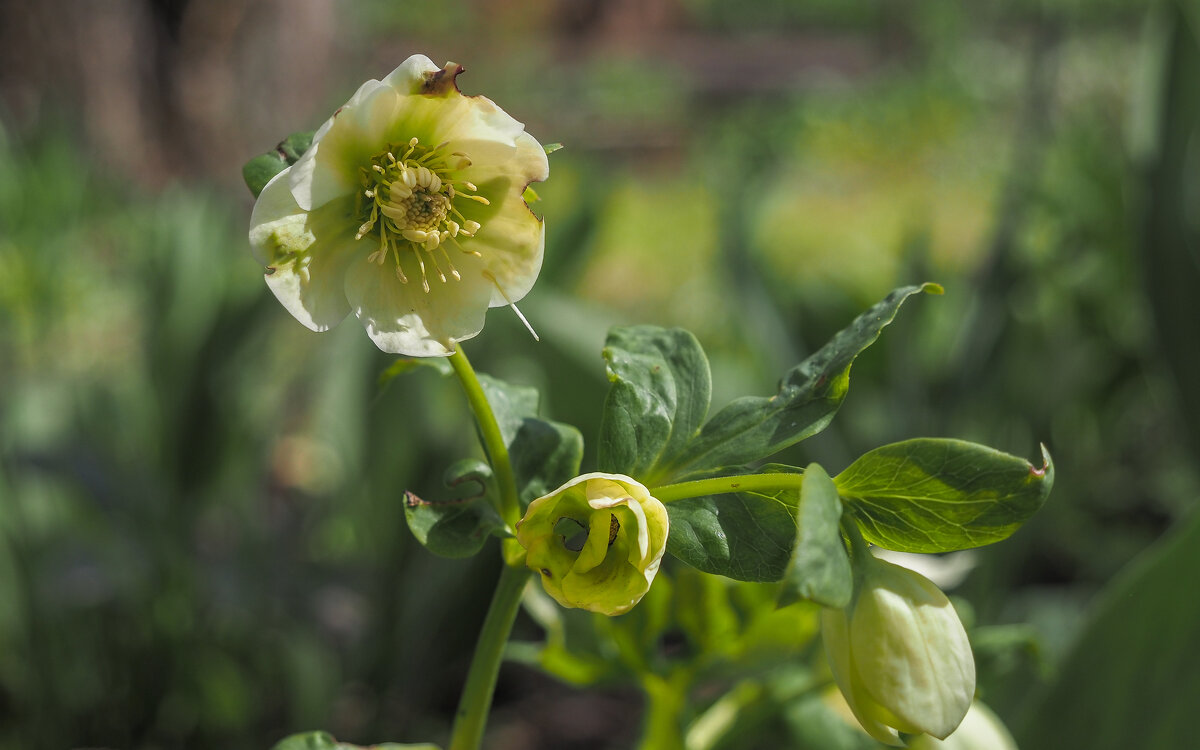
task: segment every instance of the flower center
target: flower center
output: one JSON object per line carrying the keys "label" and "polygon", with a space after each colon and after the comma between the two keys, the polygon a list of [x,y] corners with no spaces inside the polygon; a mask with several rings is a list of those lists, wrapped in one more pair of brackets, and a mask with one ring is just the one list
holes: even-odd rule
{"label": "flower center", "polygon": [[413,253],[420,268],[424,292],[430,292],[426,261],[430,261],[436,275],[444,284],[448,281],[447,273],[457,281],[462,278],[446,249],[446,244],[453,244],[461,253],[482,257],[477,251],[464,249],[458,239],[474,237],[481,227],[479,223],[465,218],[455,206],[455,200],[472,200],[488,206],[489,200],[477,194],[478,187],[468,181],[452,177],[472,162],[463,152],[446,152],[446,142],[432,148],[424,147],[415,136],[405,144],[389,144],[387,150],[371,158],[369,166],[360,168],[361,191],[358,202],[358,212],[363,221],[355,237],[360,240],[368,235],[379,236],[379,247],[367,257],[368,261],[382,266],[390,255],[394,261],[396,275],[403,284],[409,281],[401,266],[402,253]]}

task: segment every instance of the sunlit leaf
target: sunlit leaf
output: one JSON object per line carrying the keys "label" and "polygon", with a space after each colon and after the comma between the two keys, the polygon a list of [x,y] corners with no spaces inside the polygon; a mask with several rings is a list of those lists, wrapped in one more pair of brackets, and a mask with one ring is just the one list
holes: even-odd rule
{"label": "sunlit leaf", "polygon": [[1043,505],[1054,482],[1054,469],[1048,453],[1043,447],[1044,465],[1039,468],[1020,458],[977,444],[957,440],[922,438],[887,445],[864,454],[834,479],[848,511],[857,522],[867,540],[887,549],[909,552],[946,552],[994,543],[1008,537]]}
{"label": "sunlit leaf", "polygon": [[508,448],[522,505],[527,505],[530,501],[548,493],[579,474],[583,453],[583,437],[574,426],[537,418],[539,395],[535,388],[515,386],[485,375],[480,375],[479,379],[496,416],[502,436]]}
{"label": "sunlit leaf", "polygon": [[611,386],[604,407],[598,450],[600,470],[628,474],[651,486],[711,474],[715,470],[759,461],[826,428],[846,396],[851,365],[858,354],[871,345],[910,295],[942,292],[935,283],[898,289],[854,320],[821,349],[784,375],[775,396],[738,398],[705,422],[711,395],[711,378],[707,359],[697,340],[687,331],[644,326],[612,329],[604,351]]}
{"label": "sunlit leaf", "polygon": [[917,293],[941,294],[941,287],[934,283],[897,289],[882,301],[860,315],[819,350],[783,376],[777,394],[768,398],[751,396],[737,399],[713,416],[675,462],[664,468],[664,473],[675,478],[708,468],[744,464],[763,459],[824,429],[835,415],[847,393],[850,369],[856,357],[876,340],[881,332],[894,318],[904,301]]}
{"label": "sunlit leaf", "polygon": [[666,551],[684,562],[702,571],[745,581],[777,581],[781,579],[789,561],[797,530],[795,516],[800,494],[796,488],[768,492],[747,492],[685,499],[666,504],[671,524]]}
{"label": "sunlit leaf", "polygon": [[611,386],[605,401],[598,447],[600,471],[619,473],[652,481],[651,474],[655,467],[681,460],[684,452],[705,420],[711,395],[711,382],[708,361],[700,345],[691,333],[682,329],[665,329],[652,326],[637,326],[610,330],[604,351]]}
{"label": "sunlit leaf", "polygon": [[796,540],[790,562],[784,577],[780,598],[780,605],[787,605],[803,598],[829,607],[842,608],[850,602],[853,585],[850,563],[839,525],[842,513],[842,504],[837,487],[822,468],[814,463],[806,468],[800,494]]}

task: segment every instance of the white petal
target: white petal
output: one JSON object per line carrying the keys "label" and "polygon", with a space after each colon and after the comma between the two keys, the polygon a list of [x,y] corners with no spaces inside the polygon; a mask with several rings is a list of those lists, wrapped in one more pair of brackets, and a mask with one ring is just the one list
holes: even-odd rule
{"label": "white petal", "polygon": [[869,711],[872,702],[870,696],[864,695],[856,676],[856,672],[851,650],[848,619],[844,609],[821,608],[821,627],[822,641],[828,662],[840,691],[851,711],[865,731],[878,741],[891,746],[902,745],[897,731],[874,718]]}
{"label": "white petal", "polygon": [[318,132],[321,137],[291,168],[290,186],[299,206],[311,210],[336,197],[355,191],[358,186],[358,169],[367,164],[370,158],[385,147],[387,134],[400,100],[393,88],[375,80],[370,80],[362,85],[356,93]]}
{"label": "white petal", "polygon": [[382,351],[411,356],[446,356],[453,352],[446,345],[447,340],[461,341],[475,336],[483,327],[490,287],[476,268],[471,268],[472,257],[455,260],[463,274],[462,281],[441,282],[437,277],[429,256],[425,255],[430,292],[423,292],[420,271],[411,250],[401,252],[408,284],[399,282],[390,263],[381,268],[365,262],[351,264],[345,278],[345,292],[353,311],[362,322],[371,338]]}
{"label": "white petal", "polygon": [[933,584],[915,572],[878,560],[873,585],[867,586],[856,604],[851,625],[851,651],[866,688],[875,699],[903,721],[935,737],[944,738],[958,726],[970,706],[975,686],[975,668],[969,642],[960,620],[946,596]]}
{"label": "white petal", "polygon": [[306,327],[318,331],[327,330],[341,321],[350,310],[345,296],[343,279],[348,262],[362,255],[344,221],[343,206],[334,203],[311,213],[299,208],[288,189],[286,177],[281,173],[265,187],[255,205],[251,220],[250,241],[256,257],[269,268],[265,278],[270,289],[289,312]]}
{"label": "white petal", "polygon": [[501,137],[457,139],[453,143],[454,149],[463,151],[471,158],[472,164],[462,172],[462,177],[478,184],[483,184],[499,178],[511,179],[517,192],[521,194],[529,183],[544,181],[549,177],[549,163],[544,148],[531,136],[521,130],[510,139]]}
{"label": "white petal", "polygon": [[499,203],[484,206],[468,201],[457,201],[456,206],[470,219],[478,219],[482,226],[471,238],[459,240],[464,250],[481,252],[487,270],[495,279],[500,288],[492,287],[490,306],[495,307],[518,301],[528,293],[539,275],[543,260],[545,236],[544,223],[532,213],[517,193],[507,191]]}
{"label": "white petal", "polygon": [[414,94],[419,93],[426,80],[426,74],[433,73],[441,69],[431,61],[431,59],[423,55],[417,54],[410,57],[384,78],[384,82],[403,94]]}

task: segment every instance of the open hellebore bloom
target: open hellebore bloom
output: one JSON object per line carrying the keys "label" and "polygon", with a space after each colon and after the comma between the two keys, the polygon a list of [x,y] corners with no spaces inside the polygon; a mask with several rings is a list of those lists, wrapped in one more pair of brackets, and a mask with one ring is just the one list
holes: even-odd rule
{"label": "open hellebore bloom", "polygon": [[463,67],[450,63],[440,69],[427,58],[416,54],[381,81],[369,80],[315,134],[313,144],[296,163],[273,178],[263,189],[253,210],[249,238],[256,256],[267,268],[266,282],[284,307],[308,328],[321,332],[339,323],[352,309],[381,350],[413,356],[443,356],[453,352],[453,343],[475,336],[482,328],[487,308],[519,301],[534,284],[542,262],[545,227],[522,200],[525,187],[548,177],[548,162],[542,146],[515,120],[484,96],[462,96],[454,82]]}
{"label": "open hellebore bloom", "polygon": [[563,606],[581,608],[611,616],[624,613],[638,603],[648,590],[659,568],[665,549],[669,523],[665,506],[640,483],[624,475],[592,473],[576,477],[553,492],[532,502],[517,527],[517,540],[527,551],[527,567],[540,573],[545,590]]}
{"label": "open hellebore bloom", "polygon": [[822,636],[836,682],[858,721],[872,737],[887,744],[900,745],[899,732],[914,734],[925,733],[943,740],[955,730],[970,707],[975,687],[975,667],[967,635],[949,600],[933,583],[914,571],[865,555],[855,599],[847,608],[822,610]]}

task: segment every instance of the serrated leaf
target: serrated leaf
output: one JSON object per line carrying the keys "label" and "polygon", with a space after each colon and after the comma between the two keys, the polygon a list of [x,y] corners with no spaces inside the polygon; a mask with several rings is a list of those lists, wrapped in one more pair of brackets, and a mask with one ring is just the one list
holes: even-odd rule
{"label": "serrated leaf", "polygon": [[901,306],[909,297],[923,292],[941,294],[941,286],[928,284],[899,288],[858,317],[824,346],[785,375],[776,394],[770,397],[745,397],[735,400],[711,418],[685,451],[677,452],[678,459],[661,467],[658,482],[685,477],[712,467],[742,464],[760,460],[823,430],[835,415],[846,395],[850,369],[856,357],[876,340],[884,327],[891,323]]}
{"label": "serrated leaf", "polygon": [[476,493],[457,500],[425,501],[410,492],[406,494],[405,516],[410,529],[418,541],[432,552],[441,556],[453,558],[468,557],[478,553],[491,534],[505,535],[505,526],[487,495],[494,494],[491,469],[486,463],[473,459],[465,459],[452,465],[446,472],[445,483],[448,488],[470,491]]}
{"label": "serrated leaf", "polygon": [[781,606],[803,599],[811,600],[828,607],[841,608],[849,604],[852,592],[853,582],[849,559],[839,526],[842,513],[842,503],[836,486],[822,467],[814,463],[805,470],[798,508],[796,541],[784,579],[779,602]]}
{"label": "serrated leaf", "polygon": [[937,553],[981,546],[1005,539],[1036,512],[1046,500],[1054,481],[1054,468],[1048,453],[1043,446],[1044,467],[1038,468],[1023,459],[980,445],[958,440],[922,438],[887,445],[864,454],[834,479],[847,511],[852,515],[867,540],[883,548],[908,552]]}
{"label": "serrated leaf", "polygon": [[704,422],[711,397],[711,379],[707,358],[694,336],[683,329],[665,329],[650,325],[611,329],[603,352],[611,385],[604,404],[598,448],[598,464],[601,471],[628,474],[648,483],[656,483],[662,478],[653,476],[655,467],[683,460],[683,453]]}
{"label": "serrated leaf", "polygon": [[671,526],[666,550],[685,563],[702,571],[744,581],[779,581],[787,568],[797,531],[796,512],[799,501],[799,490],[790,488],[768,492],[746,492],[685,499],[666,504]]}

